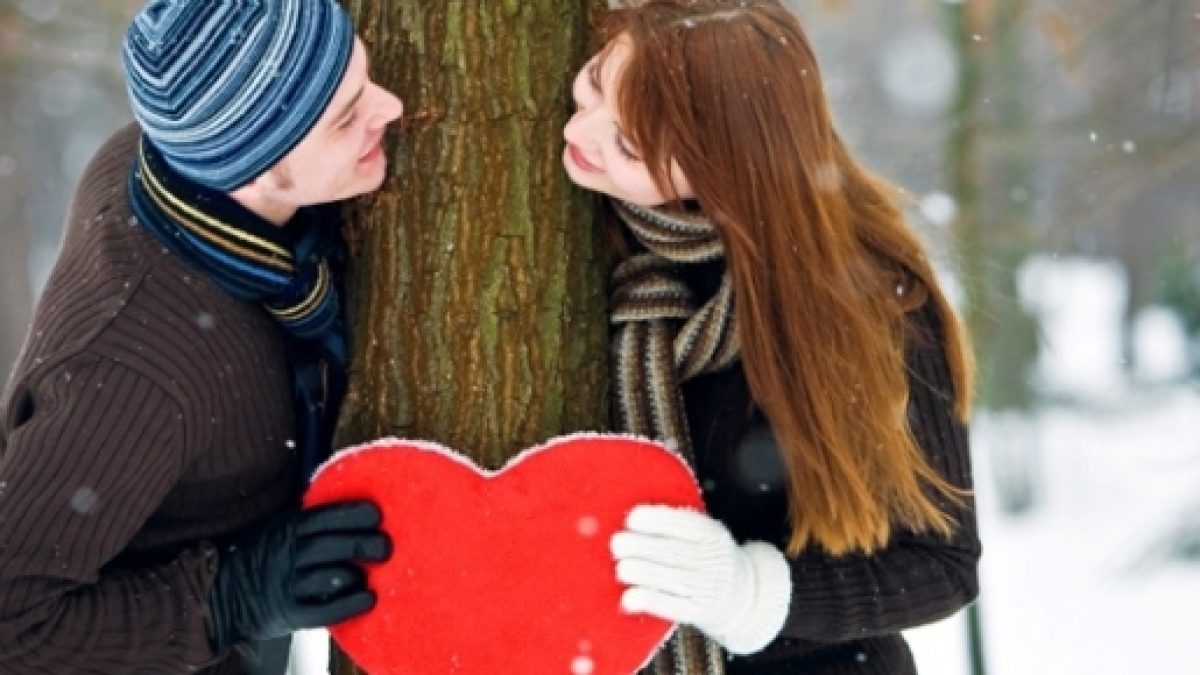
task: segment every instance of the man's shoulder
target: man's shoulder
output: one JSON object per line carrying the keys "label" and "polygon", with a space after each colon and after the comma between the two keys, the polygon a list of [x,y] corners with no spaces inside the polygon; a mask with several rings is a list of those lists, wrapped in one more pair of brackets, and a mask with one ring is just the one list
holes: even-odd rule
{"label": "man's shoulder", "polygon": [[135,156],[142,135],[139,125],[135,122],[129,122],[112,132],[100,146],[93,155],[83,174],[85,178],[89,173],[102,168],[107,164],[115,160],[130,165]]}
{"label": "man's shoulder", "polygon": [[141,134],[138,126],[132,122],[117,130],[106,139],[92,156],[83,171],[72,198],[68,216],[68,224],[82,215],[87,215],[91,212],[107,210],[116,202],[126,202],[125,185],[134,163]]}
{"label": "man's shoulder", "polygon": [[[129,179],[137,158],[141,132],[136,124],[130,123],[117,130],[104,141],[85,167],[70,204],[63,227],[63,236],[54,272],[59,268],[74,269],[63,281],[69,281],[84,276],[102,286],[105,281],[127,287],[140,276],[153,258],[147,253],[158,248],[147,234],[136,228],[128,190]],[[87,274],[80,275],[80,269],[87,269]]]}

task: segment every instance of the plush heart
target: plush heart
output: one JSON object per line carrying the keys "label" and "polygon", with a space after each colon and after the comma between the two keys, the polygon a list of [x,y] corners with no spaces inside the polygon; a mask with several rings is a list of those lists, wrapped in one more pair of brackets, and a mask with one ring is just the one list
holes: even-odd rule
{"label": "plush heart", "polygon": [[378,594],[378,604],[369,612],[330,629],[338,645],[371,675],[495,675],[503,673],[598,675],[633,673],[645,664],[674,628],[670,623],[649,616],[625,614],[618,606],[623,587],[617,580],[608,542],[635,505],[647,503],[704,508],[696,480],[684,461],[661,445],[633,437],[583,434],[557,438],[543,446],[523,452],[497,472],[484,471],[458,453],[432,443],[389,439],[342,451],[319,470],[305,498],[306,506],[366,497],[383,507],[384,529],[392,538],[395,553],[387,563],[368,567],[368,583]]}

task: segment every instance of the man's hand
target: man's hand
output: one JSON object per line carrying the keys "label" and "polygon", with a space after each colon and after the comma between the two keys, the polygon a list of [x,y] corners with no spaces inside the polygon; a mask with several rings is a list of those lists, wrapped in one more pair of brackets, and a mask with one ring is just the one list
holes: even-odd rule
{"label": "man's hand", "polygon": [[213,645],[219,652],[245,640],[263,640],[282,636],[300,629],[329,626],[369,610],[375,604],[375,594],[366,587],[364,574],[356,561],[385,561],[390,555],[390,541],[379,528],[382,515],[371,502],[359,501],[320,507],[276,519],[221,554],[210,598],[214,627]]}

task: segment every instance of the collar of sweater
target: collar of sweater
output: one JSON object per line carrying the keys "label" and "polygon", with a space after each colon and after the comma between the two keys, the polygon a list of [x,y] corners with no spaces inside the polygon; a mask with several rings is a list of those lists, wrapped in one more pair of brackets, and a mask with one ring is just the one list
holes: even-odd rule
{"label": "collar of sweater", "polygon": [[297,273],[296,244],[313,219],[310,209],[301,209],[290,223],[282,227],[272,224],[239,203],[226,193],[197,184],[172,170],[151,143],[143,138],[140,144],[137,161],[129,180],[131,204],[140,223],[155,233],[165,246],[201,268],[236,296],[246,300],[269,301],[285,291]]}
{"label": "collar of sweater", "polygon": [[130,205],[140,224],[154,234],[168,249],[191,264],[232,295],[246,301],[262,303],[289,335],[302,339],[327,339],[332,331],[340,334],[340,303],[329,260],[340,260],[342,250],[334,207],[313,207],[302,209],[285,227],[276,227],[223,193],[194,183],[171,170],[152,145],[143,139],[129,182]]}

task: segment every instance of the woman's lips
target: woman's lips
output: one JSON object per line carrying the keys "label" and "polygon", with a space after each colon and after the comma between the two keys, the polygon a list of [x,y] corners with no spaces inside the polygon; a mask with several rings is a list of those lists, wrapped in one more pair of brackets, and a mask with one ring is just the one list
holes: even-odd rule
{"label": "woman's lips", "polygon": [[573,162],[583,170],[589,172],[600,172],[601,169],[587,160],[580,149],[575,144],[568,144],[568,153]]}

